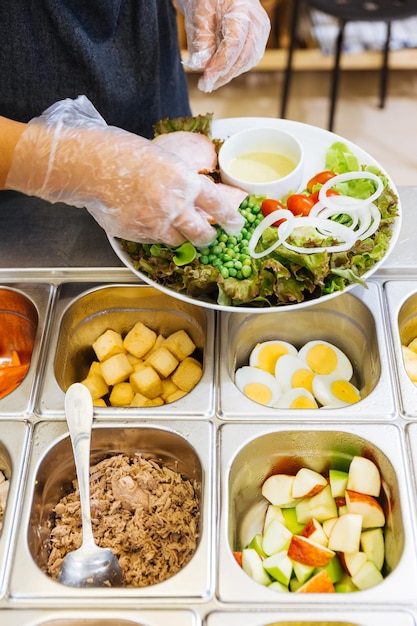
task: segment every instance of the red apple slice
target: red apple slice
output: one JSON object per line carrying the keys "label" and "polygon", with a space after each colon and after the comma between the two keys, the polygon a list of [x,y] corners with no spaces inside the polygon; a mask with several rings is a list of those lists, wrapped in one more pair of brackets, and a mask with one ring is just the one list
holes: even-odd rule
{"label": "red apple slice", "polygon": [[297,473],[294,480],[292,490],[292,494],[294,498],[310,497],[321,491],[328,483],[326,478],[319,473],[308,468],[301,468]]}
{"label": "red apple slice", "polygon": [[309,580],[296,590],[296,593],[328,593],[335,592],[334,586],[329,575],[326,570],[322,570],[310,578]]}
{"label": "red apple slice", "polygon": [[385,517],[383,509],[377,500],[372,496],[347,489],[345,493],[346,500],[347,512],[362,515],[362,529],[370,528],[383,527],[385,524]]}
{"label": "red apple slice", "polygon": [[362,456],[354,456],[349,467],[347,489],[361,493],[377,497],[379,496],[381,487],[381,479],[379,470],[374,462],[367,458]]}
{"label": "red apple slice", "polygon": [[315,567],[321,567],[328,564],[335,554],[335,552],[327,548],[316,543],[305,537],[294,534],[288,548],[288,557],[293,560],[303,564]]}
{"label": "red apple slice", "polygon": [[300,535],[308,538],[316,543],[328,547],[328,537],[324,531],[322,526],[316,519],[312,518],[307,523],[304,527],[300,534]]}

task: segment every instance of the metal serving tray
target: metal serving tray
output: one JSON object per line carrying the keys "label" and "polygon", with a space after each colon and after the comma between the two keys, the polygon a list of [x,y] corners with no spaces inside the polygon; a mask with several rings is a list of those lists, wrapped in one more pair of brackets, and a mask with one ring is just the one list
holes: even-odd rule
{"label": "metal serving tray", "polygon": [[72,490],[71,482],[75,477],[75,467],[66,422],[53,421],[41,422],[35,426],[23,508],[14,558],[10,584],[10,595],[12,599],[30,600],[34,604],[41,604],[47,601],[59,606],[89,603],[101,607],[103,602],[137,602],[144,599],[158,599],[158,603],[202,601],[212,594],[214,564],[212,555],[214,514],[213,505],[213,427],[208,421],[186,422],[173,421],[156,423],[104,421],[94,427],[92,433],[91,456],[93,462],[97,462],[109,454],[133,454],[138,451],[148,454],[201,484],[200,503],[201,533],[197,550],[189,563],[174,576],[156,585],[139,588],[73,588],[57,583],[40,569],[45,565],[45,541],[49,535],[49,522],[53,508],[61,497]]}
{"label": "metal serving tray", "polygon": [[[212,416],[214,411],[213,363],[215,322],[214,312],[167,296],[146,285],[124,285],[63,283],[58,290],[51,331],[51,345],[45,366],[42,391],[37,409],[40,415],[53,419],[64,415],[64,393],[71,383],[84,379],[93,358],[92,344],[101,333],[110,328],[117,331],[126,333],[137,321],[141,321],[157,332],[166,335],[180,329],[186,330],[192,338],[203,361],[203,377],[195,388],[180,400],[160,407],[142,408],[138,411],[143,416],[158,417],[174,416],[195,418]],[[137,416],[138,408],[112,408],[120,417]],[[97,416],[106,417],[110,412],[106,409],[97,408]]]}
{"label": "metal serving tray", "polygon": [[[7,290],[13,292],[20,301],[16,300],[14,312],[16,317],[22,324],[29,318],[37,330],[34,339],[29,370],[21,384],[11,393],[0,399],[0,419],[4,416],[29,416],[32,412],[39,379],[42,368],[42,353],[41,348],[45,347],[45,335],[49,322],[50,310],[55,291],[53,285],[43,283],[35,284],[19,282],[13,283],[2,283],[0,277],[0,290]],[[1,327],[1,315],[6,313],[0,292],[0,329]]]}

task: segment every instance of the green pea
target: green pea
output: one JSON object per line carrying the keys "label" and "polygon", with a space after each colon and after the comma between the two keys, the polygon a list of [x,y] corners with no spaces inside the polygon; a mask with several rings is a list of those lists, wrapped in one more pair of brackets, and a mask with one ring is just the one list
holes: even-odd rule
{"label": "green pea", "polygon": [[250,265],[243,265],[241,272],[242,272],[243,277],[247,278],[251,276],[252,272],[252,266]]}
{"label": "green pea", "polygon": [[219,270],[223,278],[225,278],[225,279],[229,277],[229,271],[227,267],[222,266]]}
{"label": "green pea", "polygon": [[232,277],[236,277],[237,273],[237,270],[234,268],[232,267],[228,269],[229,273],[229,276]]}
{"label": "green pea", "polygon": [[209,263],[209,259],[208,255],[201,255],[200,258],[200,262],[205,265]]}

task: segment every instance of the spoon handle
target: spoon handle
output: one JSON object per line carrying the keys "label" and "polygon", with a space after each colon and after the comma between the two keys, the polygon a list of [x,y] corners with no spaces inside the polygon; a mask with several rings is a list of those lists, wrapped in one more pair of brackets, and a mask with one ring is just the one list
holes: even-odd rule
{"label": "spoon handle", "polygon": [[93,404],[91,395],[86,386],[80,383],[74,383],[68,389],[65,396],[65,412],[73,449],[79,487],[82,522],[83,540],[83,544],[95,544],[91,524],[90,493],[90,459],[91,431],[93,419]]}

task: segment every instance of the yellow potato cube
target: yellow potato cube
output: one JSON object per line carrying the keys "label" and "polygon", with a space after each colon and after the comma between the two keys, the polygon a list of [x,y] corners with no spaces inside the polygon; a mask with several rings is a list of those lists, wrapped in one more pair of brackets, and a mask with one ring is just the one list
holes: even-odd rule
{"label": "yellow potato cube", "polygon": [[165,338],[163,335],[159,334],[156,338],[155,342],[151,349],[144,355],[143,354],[143,359],[146,360],[152,355],[154,351],[155,351],[165,342]]}
{"label": "yellow potato cube", "polygon": [[136,393],[130,405],[130,406],[135,407],[143,407],[160,406],[164,404],[163,399],[159,396],[155,398],[151,399],[147,397],[140,393]]}
{"label": "yellow potato cube", "polygon": [[161,396],[166,402],[166,398],[171,394],[175,393],[179,389],[171,379],[172,378],[166,378],[161,380],[162,388]]}
{"label": "yellow potato cube", "polygon": [[104,399],[102,398],[98,398],[94,400],[93,401],[93,405],[97,407],[107,407],[107,405]]}
{"label": "yellow potato cube", "polygon": [[139,358],[143,357],[153,346],[157,337],[156,333],[141,322],[138,322],[127,334],[124,339],[123,344],[126,351]]}
{"label": "yellow potato cube", "polygon": [[177,366],[179,362],[177,358],[166,348],[162,346],[151,352],[153,353],[145,361],[152,366],[162,378],[166,378],[174,371]]}
{"label": "yellow potato cube", "polygon": [[147,366],[139,371],[135,371],[130,377],[130,382],[135,393],[139,393],[151,399],[161,395],[162,389],[161,379],[155,370],[151,366]]}
{"label": "yellow potato cube", "polygon": [[140,359],[133,366],[133,370],[136,371],[134,372],[139,371],[145,367],[146,367],[146,364],[144,360]]}
{"label": "yellow potato cube", "polygon": [[126,355],[130,363],[134,366],[138,363],[143,362],[143,360],[135,356],[128,352],[127,351]]}
{"label": "yellow potato cube", "polygon": [[171,380],[182,390],[188,392],[193,389],[202,377],[202,365],[197,360],[192,357],[186,357],[178,366],[171,376]]}
{"label": "yellow potato cube", "polygon": [[164,346],[171,351],[174,356],[180,361],[191,355],[194,351],[196,347],[194,343],[188,334],[185,330],[179,330],[169,335],[164,342]]}
{"label": "yellow potato cube", "polygon": [[177,401],[189,393],[180,389],[177,389],[177,391],[175,391],[169,395],[165,398],[165,402],[168,404]]}
{"label": "yellow potato cube", "polygon": [[92,397],[93,401],[107,394],[109,390],[107,384],[102,376],[98,374],[91,374],[81,381],[89,390]]}
{"label": "yellow potato cube", "polygon": [[109,329],[99,336],[92,345],[97,357],[100,362],[105,360],[116,354],[122,353],[126,352],[123,346],[123,339],[121,334],[111,329]]}
{"label": "yellow potato cube", "polygon": [[90,366],[87,376],[94,374],[97,374],[101,376],[101,366],[100,362],[97,361],[93,361]]}
{"label": "yellow potato cube", "polygon": [[117,406],[121,407],[130,405],[135,395],[132,386],[127,382],[120,382],[113,386],[112,390],[110,394],[109,401],[111,406]]}
{"label": "yellow potato cube", "polygon": [[109,386],[115,385],[126,380],[134,370],[125,353],[117,354],[102,362],[101,367],[102,375],[104,379]]}

